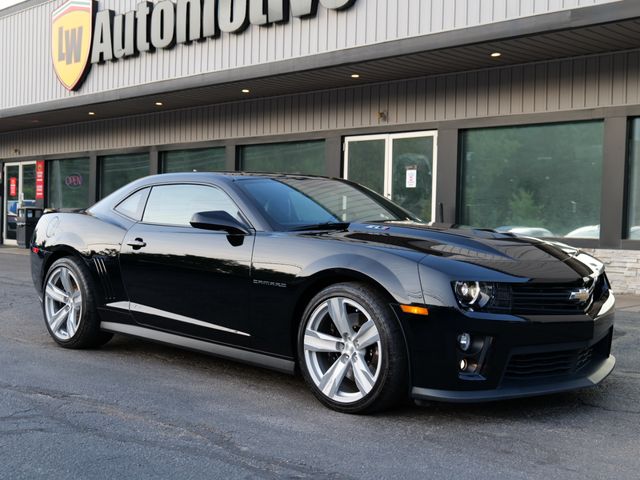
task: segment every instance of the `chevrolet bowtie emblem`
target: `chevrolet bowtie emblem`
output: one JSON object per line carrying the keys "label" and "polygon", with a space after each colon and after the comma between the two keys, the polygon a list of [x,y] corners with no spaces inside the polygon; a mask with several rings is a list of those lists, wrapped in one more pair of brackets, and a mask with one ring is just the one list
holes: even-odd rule
{"label": "chevrolet bowtie emblem", "polygon": [[591,293],[589,289],[585,288],[581,288],[571,292],[570,295],[569,300],[573,301],[577,301],[581,303],[582,303],[586,302],[589,298]]}

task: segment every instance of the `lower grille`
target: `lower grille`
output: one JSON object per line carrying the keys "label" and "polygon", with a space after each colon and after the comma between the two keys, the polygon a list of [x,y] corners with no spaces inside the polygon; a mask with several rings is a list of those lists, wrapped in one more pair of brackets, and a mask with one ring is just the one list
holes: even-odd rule
{"label": "lower grille", "polygon": [[576,366],[576,371],[580,370],[588,364],[591,360],[594,354],[594,348],[588,348],[580,351],[578,355]]}
{"label": "lower grille", "polygon": [[568,375],[577,373],[590,363],[593,358],[595,346],[578,350],[569,350],[550,352],[526,354],[518,354],[512,356],[505,372],[504,379],[517,380],[560,375]]}

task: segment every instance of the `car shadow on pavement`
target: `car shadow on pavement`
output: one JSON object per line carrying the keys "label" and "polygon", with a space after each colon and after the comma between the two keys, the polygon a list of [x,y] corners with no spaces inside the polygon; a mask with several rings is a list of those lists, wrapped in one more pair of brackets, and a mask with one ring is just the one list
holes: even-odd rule
{"label": "car shadow on pavement", "polygon": [[[462,417],[471,422],[520,420],[542,417],[549,421],[555,417],[564,418],[568,415],[579,415],[581,411],[594,408],[613,412],[640,413],[633,389],[625,381],[624,372],[614,372],[604,383],[594,388],[536,397],[482,403],[460,404],[451,404],[436,402],[427,402],[417,405],[408,399],[403,405],[390,411],[378,413],[373,416],[382,419],[404,419],[414,421],[427,421],[439,416],[442,421],[447,418],[459,422]],[[116,354],[121,358],[136,357],[136,362],[145,362],[169,364],[174,368],[186,370],[217,381],[221,379],[242,379],[260,390],[277,392],[281,395],[295,397],[295,401],[302,401],[313,410],[328,412],[305,387],[303,379],[297,374],[293,376],[187,350],[158,344],[145,340],[116,335],[114,339],[101,349],[102,354]]]}

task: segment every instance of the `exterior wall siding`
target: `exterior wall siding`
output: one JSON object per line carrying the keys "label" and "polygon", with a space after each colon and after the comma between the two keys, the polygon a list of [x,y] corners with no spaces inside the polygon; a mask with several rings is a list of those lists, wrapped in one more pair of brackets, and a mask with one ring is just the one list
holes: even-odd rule
{"label": "exterior wall siding", "polygon": [[[63,0],[53,0],[0,18],[0,86],[0,109],[17,107],[155,82],[311,55],[497,22],[547,13],[619,1],[615,0],[358,0],[348,11],[338,12],[319,8],[317,17],[309,19],[293,19],[288,23],[267,28],[251,26],[241,34],[222,34],[219,38],[177,46],[170,50],[160,50],[134,58],[92,66],[92,72],[78,93],[69,93],[57,82],[50,59],[51,13]],[[99,9],[109,8],[121,13],[134,9],[138,0],[100,0]]]}
{"label": "exterior wall siding", "polygon": [[584,250],[598,258],[606,264],[605,270],[611,283],[614,294],[629,294],[640,295],[640,251],[632,250],[626,250],[621,254],[621,250],[595,249],[586,249]]}
{"label": "exterior wall siding", "polygon": [[[22,132],[0,135],[0,158],[6,159],[41,155],[230,139],[235,138],[307,133],[405,124],[410,129],[412,124],[523,114],[544,113],[640,104],[640,50],[626,52],[569,59],[391,82],[387,83],[252,100],[174,111],[87,122],[75,125],[26,130]],[[377,116],[380,111],[388,112],[388,121],[382,123]]]}

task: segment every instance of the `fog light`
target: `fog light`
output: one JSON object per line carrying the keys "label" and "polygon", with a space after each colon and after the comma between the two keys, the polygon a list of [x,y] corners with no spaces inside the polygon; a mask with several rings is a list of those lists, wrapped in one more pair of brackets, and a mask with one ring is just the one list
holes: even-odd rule
{"label": "fog light", "polygon": [[466,359],[462,359],[461,361],[460,359],[460,365],[459,363],[460,369],[461,371],[465,371],[467,368],[467,366],[468,364]]}
{"label": "fog light", "polygon": [[471,338],[470,334],[466,333],[462,333],[462,334],[458,336],[458,345],[460,349],[464,352],[468,351],[471,345]]}

